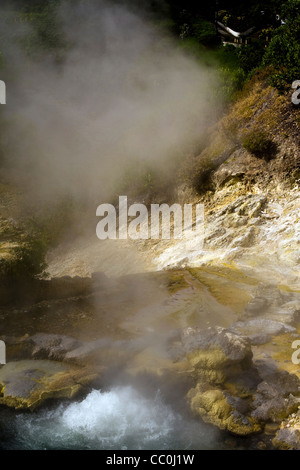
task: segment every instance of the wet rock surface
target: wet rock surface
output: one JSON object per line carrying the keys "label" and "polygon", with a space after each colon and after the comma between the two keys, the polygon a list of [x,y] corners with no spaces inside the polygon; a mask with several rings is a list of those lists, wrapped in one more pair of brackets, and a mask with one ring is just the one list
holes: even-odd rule
{"label": "wet rock surface", "polygon": [[80,368],[75,368],[59,362],[43,360],[23,360],[15,362],[10,362],[0,368],[0,404],[19,409],[33,409],[40,405],[49,399],[58,398],[73,398],[86,386],[90,384],[96,377],[95,371],[86,367]]}
{"label": "wet rock surface", "polygon": [[281,291],[275,286],[260,283],[256,289],[253,297],[246,306],[240,320],[232,324],[231,330],[239,334],[246,335],[250,340],[252,345],[260,345],[268,343],[275,336],[287,333],[294,334],[296,338],[298,335],[296,326],[299,324],[300,316],[298,294],[286,293]]}
{"label": "wet rock surface", "polygon": [[[34,409],[51,399],[72,398],[81,393],[92,383],[107,383],[115,373],[122,373],[134,379],[149,377],[158,385],[166,380],[182,387],[182,393],[192,413],[213,426],[237,436],[269,436],[269,443],[273,439],[281,423],[299,410],[299,376],[281,370],[267,351],[276,339],[286,336],[292,339],[298,339],[299,294],[280,290],[276,285],[256,283],[252,278],[233,271],[203,268],[199,270],[181,270],[158,274],[159,283],[153,281],[153,276],[130,276],[111,281],[99,274],[94,276],[89,284],[95,287],[84,296],[50,300],[13,311],[9,314],[20,320],[19,336],[2,335],[7,347],[9,362],[0,369],[1,396],[0,404],[19,409]],[[208,323],[217,325],[222,319],[221,311],[225,318],[236,318],[226,326],[204,326]],[[36,318],[40,311],[44,321],[32,322],[30,332],[26,333],[29,319]],[[140,284],[140,296],[133,297],[130,289]],[[104,322],[110,322],[111,328],[103,328]],[[80,328],[81,336],[73,335]],[[94,312],[91,308],[94,302],[97,307]],[[68,306],[65,316],[61,312]],[[8,322],[6,332],[11,329]],[[295,443],[297,431],[293,434]],[[2,310],[4,317],[9,315]]]}

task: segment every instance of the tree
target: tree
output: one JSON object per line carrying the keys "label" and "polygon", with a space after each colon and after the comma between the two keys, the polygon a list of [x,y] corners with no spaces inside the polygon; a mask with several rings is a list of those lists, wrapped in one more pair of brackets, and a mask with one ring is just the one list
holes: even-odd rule
{"label": "tree", "polygon": [[270,79],[272,85],[281,90],[283,90],[290,87],[291,83],[300,76],[300,63],[299,59],[300,55],[300,0],[290,0],[283,5],[282,10],[283,17],[287,22],[275,31],[274,30],[272,39],[263,58],[263,65],[268,65],[272,67],[272,71]]}

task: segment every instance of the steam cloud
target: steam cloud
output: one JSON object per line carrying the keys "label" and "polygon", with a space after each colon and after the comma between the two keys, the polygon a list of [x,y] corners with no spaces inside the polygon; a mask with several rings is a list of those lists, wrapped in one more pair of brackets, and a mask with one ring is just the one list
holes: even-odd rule
{"label": "steam cloud", "polygon": [[10,42],[9,61],[13,61],[14,73],[12,81],[7,83],[8,97],[5,113],[11,124],[3,136],[7,158],[13,161],[15,173],[26,179],[31,191],[35,197],[50,197],[68,194],[89,196],[97,203],[108,194],[111,177],[121,172],[128,159],[139,159],[162,163],[174,153],[195,142],[215,112],[213,93],[217,85],[213,71],[201,66],[185,53],[155,26],[141,15],[122,6],[102,1],[87,1],[74,4],[63,3],[60,13],[65,35],[70,46],[62,63],[58,64],[48,59],[41,62],[25,59],[23,54]]}
{"label": "steam cloud", "polygon": [[[172,156],[185,151],[186,147],[196,143],[204,130],[212,121],[218,108],[214,95],[218,85],[215,72],[200,64],[184,51],[144,15],[128,8],[101,0],[96,1],[67,2],[61,5],[60,16],[69,47],[62,61],[58,63],[46,56],[42,62],[27,58],[18,44],[18,38],[30,33],[30,24],[12,23],[3,26],[2,34],[6,39],[0,49],[5,48],[10,74],[7,79],[7,104],[2,111],[8,123],[1,137],[6,159],[10,161],[14,176],[24,184],[34,200],[50,200],[69,195],[91,199],[91,213],[94,218],[97,204],[109,201],[111,181],[122,171],[129,160],[143,160],[158,165],[172,165]],[[80,241],[69,253],[64,246],[54,257],[48,270],[51,276],[70,275],[87,275],[100,269],[110,276],[144,271],[151,264],[130,248],[116,251],[116,244],[100,243],[95,234],[96,222],[93,218],[91,240]],[[162,290],[159,279],[149,293],[149,278],[137,286],[135,278],[126,288],[132,296],[129,303],[135,305],[134,300],[142,295],[156,302],[133,318],[123,327],[136,335],[137,324],[142,334],[133,345],[140,351],[146,350],[147,366],[155,368],[157,350],[166,355],[170,324],[159,319],[164,303],[157,300]],[[145,295],[142,285],[147,289]],[[8,26],[14,25],[14,31]]]}

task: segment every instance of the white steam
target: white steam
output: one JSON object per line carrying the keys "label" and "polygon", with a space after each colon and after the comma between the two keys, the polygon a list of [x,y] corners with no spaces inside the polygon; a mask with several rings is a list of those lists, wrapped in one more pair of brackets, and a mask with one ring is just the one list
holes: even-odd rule
{"label": "white steam", "polygon": [[213,95],[216,84],[213,71],[199,65],[155,26],[123,6],[112,5],[103,1],[62,5],[61,14],[64,32],[70,46],[63,61],[58,65],[49,60],[36,62],[25,60],[20,52],[11,47],[9,60],[15,59],[15,74],[13,83],[7,83],[9,100],[5,111],[11,119],[11,129],[5,137],[7,157],[13,160],[17,172],[27,179],[34,194],[51,196],[68,194],[90,196],[98,203],[97,199],[109,191],[111,178],[122,171],[125,163],[130,159],[139,159],[162,163],[184,150],[185,146],[196,142],[216,111]]}

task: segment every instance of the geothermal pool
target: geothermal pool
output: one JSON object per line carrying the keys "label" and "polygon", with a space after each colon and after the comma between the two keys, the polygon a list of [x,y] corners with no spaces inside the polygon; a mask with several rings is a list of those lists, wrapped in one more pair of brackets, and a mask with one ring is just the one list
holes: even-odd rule
{"label": "geothermal pool", "polygon": [[16,449],[37,450],[71,449],[76,450],[170,450],[209,449],[218,447],[218,433],[208,426],[190,418],[183,416],[166,403],[158,390],[152,398],[144,397],[141,393],[130,386],[119,386],[107,391],[93,390],[84,398],[72,403],[62,403],[57,406],[29,413],[20,413],[7,410],[0,416],[0,449],[18,450]]}

